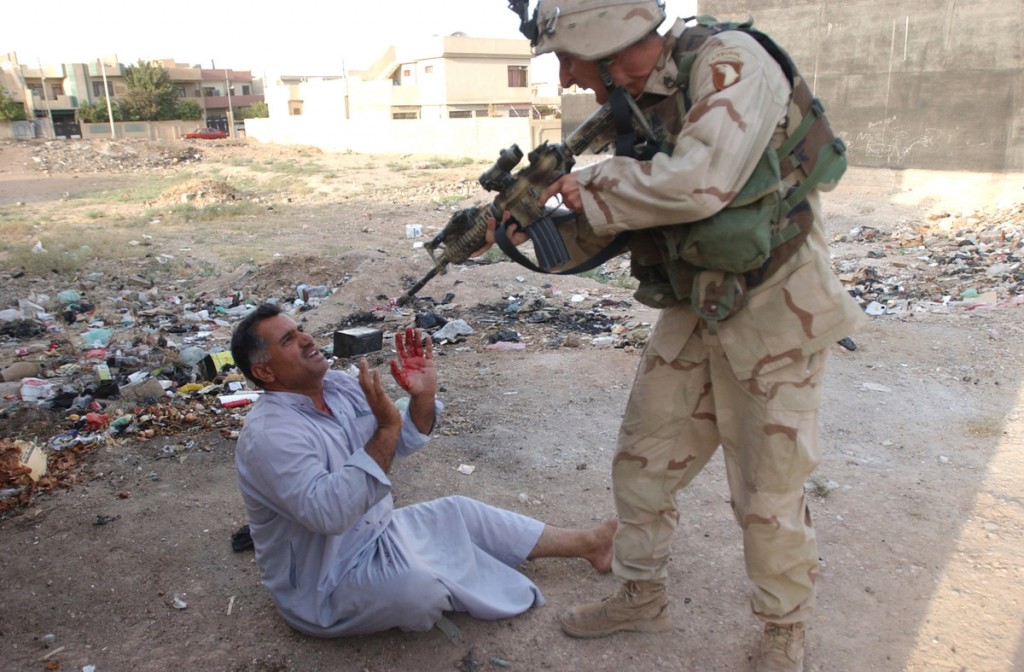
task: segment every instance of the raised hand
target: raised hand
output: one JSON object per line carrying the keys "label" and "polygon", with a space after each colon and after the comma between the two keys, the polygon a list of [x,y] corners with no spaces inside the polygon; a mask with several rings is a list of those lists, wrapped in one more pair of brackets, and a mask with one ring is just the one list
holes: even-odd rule
{"label": "raised hand", "polygon": [[366,359],[362,358],[358,363],[359,372],[358,381],[379,426],[364,447],[367,454],[376,461],[384,472],[388,473],[392,465],[402,426],[402,416],[397,407],[386,394],[378,371],[370,369]]}
{"label": "raised hand", "polygon": [[359,360],[358,365],[359,372],[358,381],[366,397],[368,404],[376,419],[380,428],[387,430],[394,430],[400,428],[402,423],[401,414],[394,403],[386,394],[379,372],[369,368],[368,362],[364,358]]}
{"label": "raised hand", "polygon": [[437,381],[432,350],[432,340],[428,337],[424,338],[422,330],[410,327],[405,330],[404,340],[401,333],[395,334],[395,343],[398,359],[390,361],[391,372],[396,382],[414,398],[424,394],[432,396],[436,393]]}

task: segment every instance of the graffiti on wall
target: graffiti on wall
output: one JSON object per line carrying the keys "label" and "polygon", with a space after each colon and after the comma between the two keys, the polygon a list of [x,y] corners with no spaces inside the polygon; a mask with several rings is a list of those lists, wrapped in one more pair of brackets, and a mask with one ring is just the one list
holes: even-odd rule
{"label": "graffiti on wall", "polygon": [[851,137],[844,137],[849,152],[861,154],[873,163],[878,163],[890,168],[902,168],[908,166],[908,160],[915,151],[935,146],[940,136],[940,129],[908,129],[895,126],[896,117],[868,123],[867,130],[857,132]]}

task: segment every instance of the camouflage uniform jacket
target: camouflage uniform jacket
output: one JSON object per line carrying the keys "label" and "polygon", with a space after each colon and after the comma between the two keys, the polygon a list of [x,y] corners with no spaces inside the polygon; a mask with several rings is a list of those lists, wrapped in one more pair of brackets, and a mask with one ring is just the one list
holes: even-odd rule
{"label": "camouflage uniform jacket", "polygon": [[[676,58],[672,52],[686,25],[680,19],[666,36],[666,49],[648,79],[639,102],[657,132],[664,133],[661,151],[648,162],[617,156],[575,171],[586,215],[560,228],[572,256],[569,266],[583,261],[621,232],[700,221],[721,210],[748,180],[769,141],[776,148],[786,140],[791,86],[776,61],[752,37],[735,29],[710,37],[698,50],[690,74],[689,93],[692,103],[684,119]],[[718,326],[719,338],[738,379],[743,380],[786,364],[794,354],[809,355],[850,334],[866,318],[832,272],[816,188],[807,198],[815,220],[811,232],[795,252],[762,283],[750,291],[746,305]],[[701,319],[686,303],[663,309],[649,343],[649,352],[673,362]]]}

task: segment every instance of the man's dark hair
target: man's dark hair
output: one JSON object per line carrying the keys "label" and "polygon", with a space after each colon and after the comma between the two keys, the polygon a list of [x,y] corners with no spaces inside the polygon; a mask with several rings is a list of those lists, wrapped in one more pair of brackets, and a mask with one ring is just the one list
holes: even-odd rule
{"label": "man's dark hair", "polygon": [[278,305],[270,303],[262,303],[244,317],[234,328],[231,341],[231,352],[234,363],[249,380],[259,388],[263,385],[252,375],[252,365],[266,361],[267,351],[267,342],[256,333],[256,326],[263,320],[281,314],[282,310]]}

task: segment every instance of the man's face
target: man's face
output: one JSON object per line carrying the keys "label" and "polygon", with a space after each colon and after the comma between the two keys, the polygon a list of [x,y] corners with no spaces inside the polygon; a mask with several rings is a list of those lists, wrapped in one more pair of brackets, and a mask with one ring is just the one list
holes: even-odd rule
{"label": "man's face", "polygon": [[568,88],[574,85],[591,90],[595,93],[595,99],[600,105],[607,101],[608,92],[601,79],[599,66],[596,62],[584,60],[569,54],[558,53],[560,85],[564,88]]}
{"label": "man's face", "polygon": [[329,368],[329,363],[317,348],[312,337],[304,332],[293,320],[284,315],[277,315],[260,321],[256,326],[256,333],[266,341],[269,360],[252,366],[253,374],[262,382],[265,389],[301,392],[321,385],[324,375]]}

